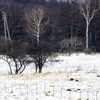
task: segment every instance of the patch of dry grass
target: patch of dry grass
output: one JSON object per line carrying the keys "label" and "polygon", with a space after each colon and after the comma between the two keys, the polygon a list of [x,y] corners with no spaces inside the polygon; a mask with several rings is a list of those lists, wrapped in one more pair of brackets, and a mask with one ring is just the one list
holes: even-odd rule
{"label": "patch of dry grass", "polygon": [[69,56],[69,53],[54,53],[56,57],[57,56]]}
{"label": "patch of dry grass", "polygon": [[51,96],[50,93],[50,91],[49,91],[45,93],[45,96]]}
{"label": "patch of dry grass", "polygon": [[[53,53],[57,56],[69,56],[69,53],[68,52],[64,53],[60,53],[56,52],[57,53]],[[74,53],[77,54],[84,53],[86,52],[71,52],[70,55]],[[99,52],[94,53],[96,52],[91,52],[91,54],[89,55],[100,54]]]}
{"label": "patch of dry grass", "polygon": [[23,82],[22,84],[14,83],[13,86],[25,86],[25,84]]}
{"label": "patch of dry grass", "polygon": [[73,71],[69,71],[68,73],[77,73],[79,71],[75,70],[71,70]]}
{"label": "patch of dry grass", "polygon": [[88,79],[83,77],[79,77],[81,78],[78,78],[79,82],[82,82],[90,80]]}
{"label": "patch of dry grass", "polygon": [[44,77],[52,74],[52,72],[47,72],[43,73],[39,73],[31,74],[19,75],[14,75],[6,74],[2,76],[5,76],[7,78],[11,79],[20,80],[33,80],[42,76]]}
{"label": "patch of dry grass", "polygon": [[74,73],[76,73],[77,75],[78,71],[77,70],[74,70],[67,72],[68,77],[69,76],[73,74]]}
{"label": "patch of dry grass", "polygon": [[51,75],[53,73],[51,72],[47,72],[45,73],[39,74],[43,76]]}

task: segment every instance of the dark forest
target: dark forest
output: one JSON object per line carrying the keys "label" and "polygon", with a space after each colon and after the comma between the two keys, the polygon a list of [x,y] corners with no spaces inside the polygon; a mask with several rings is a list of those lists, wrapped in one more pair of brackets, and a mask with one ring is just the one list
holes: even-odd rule
{"label": "dark forest", "polygon": [[[84,18],[80,12],[78,8],[78,4],[73,0],[58,0],[60,1],[54,0],[1,0],[0,3],[0,35],[1,47],[2,47],[1,52],[2,54],[3,48],[5,48],[5,42],[4,44],[5,38],[5,33],[6,35],[7,41],[9,41],[9,35],[10,33],[10,38],[12,42],[12,46],[16,44],[17,43],[24,46],[26,48],[31,44],[33,43],[40,42],[45,45],[49,45],[50,49],[51,47],[52,52],[62,52],[60,53],[72,51],[77,52],[75,51],[80,51],[84,52],[85,51],[86,37],[86,23]],[[93,19],[91,21],[89,27],[88,37],[89,41],[88,46],[89,44],[89,50],[93,52],[100,52],[100,28],[100,10],[98,10],[95,15]],[[35,29],[36,25],[35,27],[29,22],[34,22],[34,20],[29,20],[29,19],[32,14],[32,9],[38,10],[38,8],[44,9],[43,10],[43,18],[41,22],[40,29],[40,30]],[[6,16],[7,25],[8,29],[5,31],[4,23],[3,12],[5,12]],[[36,31],[39,32],[39,36],[36,36]],[[83,8],[85,4],[85,3],[82,2]],[[91,8],[92,10],[93,3],[91,3]],[[8,31],[9,28],[9,34],[7,33]],[[98,7],[99,5],[95,6]]]}

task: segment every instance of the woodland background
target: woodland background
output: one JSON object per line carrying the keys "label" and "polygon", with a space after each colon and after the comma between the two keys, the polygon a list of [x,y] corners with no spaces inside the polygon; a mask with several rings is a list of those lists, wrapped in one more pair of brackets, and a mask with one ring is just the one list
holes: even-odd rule
{"label": "woodland background", "polygon": [[[85,36],[86,36],[85,32],[85,28],[86,26],[84,17],[82,16],[77,8],[77,4],[73,1],[69,0],[58,0],[60,1],[54,0],[1,0],[0,3],[0,37],[1,45],[2,49],[4,47],[2,43],[3,43],[4,39],[4,21],[2,17],[2,12],[4,11],[6,12],[9,30],[12,41],[13,41],[19,44],[24,44],[24,47],[30,43],[32,43],[36,42],[36,39],[31,35],[27,32],[27,22],[25,17],[25,13],[28,13],[26,9],[28,8],[32,9],[31,8],[36,6],[38,7],[42,6],[45,10],[45,17],[49,19],[49,23],[46,26],[43,33],[42,33],[40,37],[40,41],[44,44],[49,44],[50,49],[51,47],[52,52],[68,52],[70,48],[71,51],[84,51],[85,47]],[[90,50],[96,52],[100,52],[100,27],[100,9],[92,20],[89,26],[89,46]],[[69,46],[73,44],[73,46]],[[83,4],[84,6],[84,3]]]}

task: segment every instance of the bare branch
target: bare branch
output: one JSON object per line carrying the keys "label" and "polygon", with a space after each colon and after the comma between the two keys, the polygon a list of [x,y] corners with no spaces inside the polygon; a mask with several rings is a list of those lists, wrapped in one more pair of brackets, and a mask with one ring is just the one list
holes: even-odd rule
{"label": "bare branch", "polygon": [[25,13],[26,19],[28,24],[27,25],[27,30],[32,36],[36,37],[37,41],[38,42],[39,42],[39,38],[44,31],[45,26],[48,24],[48,20],[46,21],[47,20],[43,20],[45,19],[45,15],[44,8],[42,7],[34,7],[36,8],[32,8],[31,12],[27,13]]}
{"label": "bare branch", "polygon": [[[96,13],[100,8],[100,7],[95,7],[98,5],[99,1],[97,0],[85,0],[85,2],[83,3],[79,1],[81,0],[77,0],[77,3],[79,7],[79,10],[85,19],[86,23],[86,49],[88,49],[88,36],[89,26],[91,21],[94,17],[96,14]],[[83,5],[84,5],[84,6],[83,7]]]}

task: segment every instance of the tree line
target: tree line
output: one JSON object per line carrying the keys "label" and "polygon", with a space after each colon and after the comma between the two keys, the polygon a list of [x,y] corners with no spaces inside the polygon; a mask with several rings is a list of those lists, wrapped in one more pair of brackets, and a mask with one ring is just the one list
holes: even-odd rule
{"label": "tree line", "polygon": [[[100,50],[99,41],[100,43],[100,30],[99,26],[100,22],[99,13],[100,15],[99,5],[100,1],[98,0],[86,0],[82,3],[81,0],[58,0],[60,1],[54,0],[1,0],[0,3],[0,42],[1,42],[0,46],[0,50],[1,58],[7,62],[9,66],[11,74],[15,73],[16,74],[21,74],[24,70],[28,64],[34,62],[36,69],[36,73],[39,68],[39,73],[43,72],[42,71],[42,68],[48,57],[54,53],[52,52],[61,52],[61,53],[65,52],[78,51],[88,51],[99,52]],[[13,73],[12,62],[13,60],[14,64],[14,71]]]}

